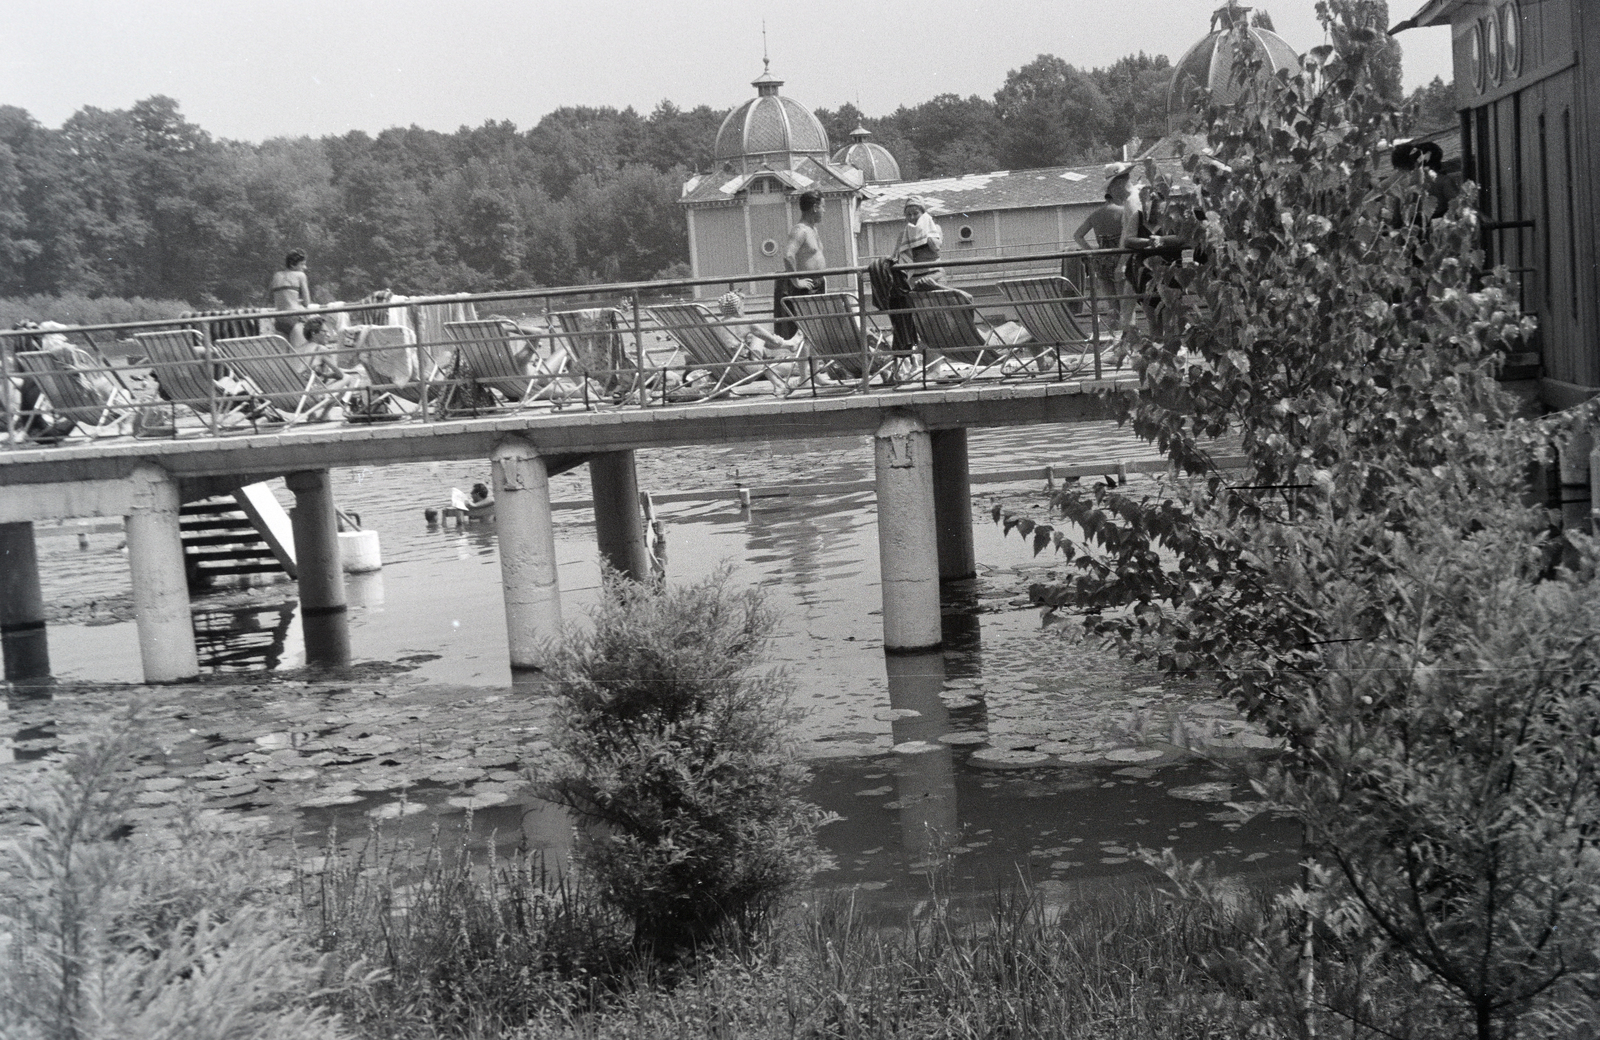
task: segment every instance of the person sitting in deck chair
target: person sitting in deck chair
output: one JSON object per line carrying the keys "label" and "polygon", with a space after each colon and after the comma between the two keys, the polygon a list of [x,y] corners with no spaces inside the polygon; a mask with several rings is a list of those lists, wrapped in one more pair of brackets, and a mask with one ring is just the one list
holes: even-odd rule
{"label": "person sitting in deck chair", "polygon": [[306,408],[303,414],[306,421],[323,421],[335,418],[332,413],[336,407],[342,412],[353,403],[353,392],[372,385],[370,379],[362,368],[358,359],[352,357],[349,362],[355,367],[345,369],[339,363],[342,357],[337,331],[321,316],[312,316],[303,323],[303,333],[311,350],[309,357],[310,372],[321,382],[316,397]]}
{"label": "person sitting in deck chair", "polygon": [[794,364],[783,363],[798,358],[804,346],[804,331],[799,331],[791,338],[785,339],[753,322],[747,323],[736,321],[744,316],[744,300],[738,292],[731,290],[719,297],[718,306],[721,317],[729,322],[724,329],[740,340],[747,353],[763,362],[760,373],[772,384],[774,392],[780,396],[786,395],[791,389],[790,381],[794,372]]}
{"label": "person sitting in deck chair", "polygon": [[[109,372],[103,371],[108,366],[85,350],[70,343],[66,336],[49,330],[66,327],[54,322],[20,321],[13,328],[37,330],[42,334],[11,340],[14,351],[41,351],[50,354],[77,382],[82,390],[106,405],[131,402],[131,397]],[[23,373],[12,377],[18,396],[18,411],[28,416],[20,432],[31,441],[42,444],[55,444],[66,438],[77,425],[74,419],[41,411],[41,399],[49,400],[45,390],[33,376]]]}

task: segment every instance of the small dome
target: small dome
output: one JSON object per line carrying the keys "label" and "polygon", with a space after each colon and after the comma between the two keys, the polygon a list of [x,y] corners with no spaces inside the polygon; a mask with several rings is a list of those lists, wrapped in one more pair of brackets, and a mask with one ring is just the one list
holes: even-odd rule
{"label": "small dome", "polygon": [[1230,4],[1213,13],[1211,32],[1182,56],[1175,65],[1167,105],[1169,121],[1207,102],[1224,105],[1237,101],[1243,95],[1244,85],[1232,76],[1240,35],[1250,36],[1265,60],[1265,71],[1274,74],[1282,69],[1297,70],[1301,66],[1298,54],[1287,42],[1271,31],[1248,23],[1249,8]]}
{"label": "small dome", "polygon": [[897,162],[889,151],[881,145],[866,141],[871,132],[859,125],[851,134],[851,143],[838,151],[832,158],[835,164],[852,166],[861,171],[865,182],[871,184],[897,182],[902,178]]}
{"label": "small dome", "polygon": [[775,168],[788,167],[800,156],[826,157],[830,149],[827,135],[819,120],[800,103],[777,94],[782,82],[766,71],[751,84],[757,88],[757,96],[731,111],[718,130],[713,156],[717,162],[744,159],[751,165],[765,164]]}

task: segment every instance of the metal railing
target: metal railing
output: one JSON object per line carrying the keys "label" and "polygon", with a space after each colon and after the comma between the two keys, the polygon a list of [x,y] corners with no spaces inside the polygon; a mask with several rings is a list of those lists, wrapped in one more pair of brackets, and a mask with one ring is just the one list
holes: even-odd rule
{"label": "metal railing", "polygon": [[[826,281],[829,294],[796,304],[795,315],[770,315],[770,295],[751,299],[751,314],[722,315],[713,296],[733,283],[772,283],[789,275],[740,275],[368,301],[256,315],[258,336],[225,338],[218,328],[252,319],[238,312],[119,324],[0,330],[0,442],[15,450],[89,436],[215,437],[304,425],[342,412],[344,422],[446,422],[488,414],[659,407],[730,400],[760,393],[791,395],[875,394],[961,383],[1102,379],[1113,334],[1135,309],[1131,293],[1108,293],[1098,279],[1037,274],[1068,261],[1120,265],[1126,252],[1059,250],[1013,257],[957,257],[900,268],[911,295],[877,306],[866,266],[804,273]],[[324,349],[273,340],[273,320],[316,316],[356,330]],[[942,284],[919,286],[919,271],[981,267],[1018,274],[975,296]],[[794,322],[803,338],[783,344],[767,328],[773,319]]]}

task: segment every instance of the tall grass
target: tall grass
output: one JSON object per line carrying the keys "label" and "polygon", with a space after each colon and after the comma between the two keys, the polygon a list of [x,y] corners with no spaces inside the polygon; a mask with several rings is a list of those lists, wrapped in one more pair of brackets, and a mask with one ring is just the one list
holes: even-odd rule
{"label": "tall grass", "polygon": [[0,793],[0,804],[21,807],[24,822],[17,836],[0,847],[0,1037],[46,1040],[119,1040],[148,1037],[166,1040],[222,1040],[256,1038],[315,1040],[345,1036],[335,1017],[311,999],[322,984],[322,967],[303,939],[278,877],[269,864],[192,812],[180,812],[160,827],[137,820],[132,813],[140,785],[130,767],[139,744],[134,729],[92,735],[58,765],[32,781],[7,783]]}

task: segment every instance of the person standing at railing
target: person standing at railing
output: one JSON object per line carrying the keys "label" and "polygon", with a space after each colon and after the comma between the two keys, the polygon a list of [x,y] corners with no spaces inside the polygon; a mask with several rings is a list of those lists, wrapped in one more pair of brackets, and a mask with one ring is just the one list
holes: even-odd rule
{"label": "person standing at railing", "polygon": [[[269,284],[272,309],[282,312],[302,311],[312,307],[312,298],[306,271],[307,257],[303,250],[295,249],[286,254],[284,269],[274,272]],[[305,337],[301,329],[303,318],[296,314],[285,314],[273,319],[276,331],[298,349],[305,344]]]}
{"label": "person standing at railing", "polygon": [[791,229],[784,254],[784,270],[795,274],[774,281],[773,325],[777,336],[786,340],[795,336],[798,328],[785,301],[789,296],[814,295],[826,292],[825,277],[807,273],[824,270],[827,264],[817,230],[825,210],[825,199],[819,191],[812,189],[799,195],[800,219]]}
{"label": "person standing at railing", "polygon": [[[1088,215],[1074,234],[1074,239],[1080,248],[1104,250],[1118,248],[1121,242],[1128,198],[1131,164],[1114,163],[1107,166],[1108,180],[1105,187],[1103,204]],[[1113,256],[1100,256],[1090,259],[1087,263],[1101,300],[1109,304],[1111,312],[1111,331],[1115,333],[1132,321],[1134,302],[1132,293],[1122,284],[1120,258]],[[1092,246],[1087,238],[1091,233],[1095,238]]]}
{"label": "person standing at railing", "polygon": [[[909,196],[904,203],[905,223],[890,256],[896,265],[933,262],[938,261],[942,254],[942,229],[934,219],[929,202],[921,196]],[[925,268],[908,272],[908,281],[911,289],[944,288],[942,268]]]}

